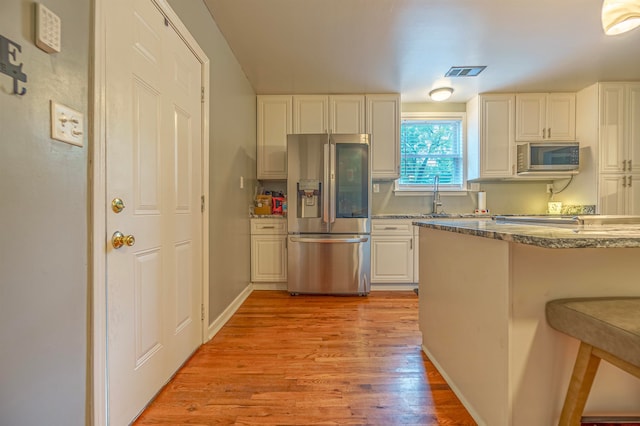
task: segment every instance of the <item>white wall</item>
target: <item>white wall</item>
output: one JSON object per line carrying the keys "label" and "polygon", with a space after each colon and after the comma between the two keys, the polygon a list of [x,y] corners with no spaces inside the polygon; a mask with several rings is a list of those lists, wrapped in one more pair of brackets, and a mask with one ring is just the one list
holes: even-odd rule
{"label": "white wall", "polygon": [[[171,6],[189,30],[210,60],[210,209],[210,271],[209,296],[210,309],[209,322],[213,322],[249,284],[250,272],[249,206],[253,197],[253,189],[256,184],[256,100],[255,93],[216,24],[202,0],[168,0]],[[244,177],[244,189],[239,189],[240,176]]]}
{"label": "white wall", "polygon": [[12,95],[12,78],[0,73],[0,180],[2,240],[0,251],[0,425],[82,425],[86,423],[88,283],[87,254],[88,247],[87,168],[89,144],[79,148],[49,138],[49,100],[53,99],[72,108],[85,112],[85,127],[87,123],[89,75],[90,1],[46,0],[46,6],[59,16],[63,24],[61,53],[49,55],[37,48],[33,41],[34,3],[26,0],[1,0],[0,5],[0,35],[21,45],[23,51],[17,54],[16,63],[23,63],[22,71],[27,75],[26,96]]}

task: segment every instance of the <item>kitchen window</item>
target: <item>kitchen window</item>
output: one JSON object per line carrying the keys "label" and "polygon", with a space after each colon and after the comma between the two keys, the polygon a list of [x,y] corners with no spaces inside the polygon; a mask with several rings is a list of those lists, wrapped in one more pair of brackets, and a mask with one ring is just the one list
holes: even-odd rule
{"label": "kitchen window", "polygon": [[402,116],[400,141],[401,149],[400,179],[396,180],[395,190],[401,192],[417,192],[432,191],[435,175],[439,176],[439,190],[444,191],[462,191],[466,189],[465,170],[465,144],[464,137],[465,113],[404,113]]}

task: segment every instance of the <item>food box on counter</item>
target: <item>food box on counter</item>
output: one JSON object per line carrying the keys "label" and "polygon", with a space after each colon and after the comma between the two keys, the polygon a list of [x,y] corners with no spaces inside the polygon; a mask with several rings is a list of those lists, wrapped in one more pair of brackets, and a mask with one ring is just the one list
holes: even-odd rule
{"label": "food box on counter", "polygon": [[285,199],[284,197],[277,197],[277,196],[272,198],[272,214],[281,215],[283,214],[283,207]]}
{"label": "food box on counter", "polygon": [[272,195],[257,195],[255,201],[254,214],[259,215],[267,215],[271,214],[272,202]]}

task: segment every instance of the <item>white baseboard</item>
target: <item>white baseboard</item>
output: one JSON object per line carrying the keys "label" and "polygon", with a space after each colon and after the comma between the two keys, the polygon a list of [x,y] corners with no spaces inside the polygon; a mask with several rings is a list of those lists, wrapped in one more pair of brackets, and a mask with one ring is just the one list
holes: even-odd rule
{"label": "white baseboard", "polygon": [[[413,291],[414,288],[417,288],[418,284],[406,283],[401,283],[397,284],[389,283],[379,284],[373,283],[371,286],[371,291]],[[287,291],[287,283],[280,282],[272,283],[261,282],[259,283],[251,283],[253,290],[274,290]]]}
{"label": "white baseboard", "polygon": [[371,283],[371,291],[412,291],[419,286],[416,284],[410,284],[405,283],[399,284],[381,284]]}
{"label": "white baseboard", "polygon": [[268,283],[263,282],[259,283],[251,283],[252,287],[253,285],[253,290],[281,290],[286,291],[287,289],[287,283],[280,282],[272,283]]}
{"label": "white baseboard", "polygon": [[473,419],[477,422],[479,426],[486,426],[486,423],[482,421],[480,415],[476,412],[471,404],[467,401],[462,393],[452,380],[446,373],[441,366],[424,345],[421,345],[422,350],[427,356],[431,362],[446,381],[448,385],[452,390],[467,410]]}
{"label": "white baseboard", "polygon": [[249,284],[232,302],[208,327],[208,340],[211,340],[217,333],[221,329],[247,298],[253,290],[252,284]]}

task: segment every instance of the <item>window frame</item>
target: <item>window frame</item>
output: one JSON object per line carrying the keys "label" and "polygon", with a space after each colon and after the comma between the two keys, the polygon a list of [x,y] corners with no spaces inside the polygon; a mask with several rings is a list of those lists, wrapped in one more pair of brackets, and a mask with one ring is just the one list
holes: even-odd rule
{"label": "window frame", "polygon": [[[466,195],[467,191],[467,156],[466,125],[466,112],[403,112],[401,115],[401,127],[404,120],[459,120],[461,125],[460,134],[461,145],[460,150],[462,158],[462,180],[460,186],[445,185],[439,184],[439,192],[444,195]],[[434,185],[404,185],[400,184],[400,177],[394,181],[394,195],[422,196],[431,194],[434,189]],[[402,153],[400,153],[400,161],[402,161]],[[400,147],[401,151],[402,140],[400,140]]]}

